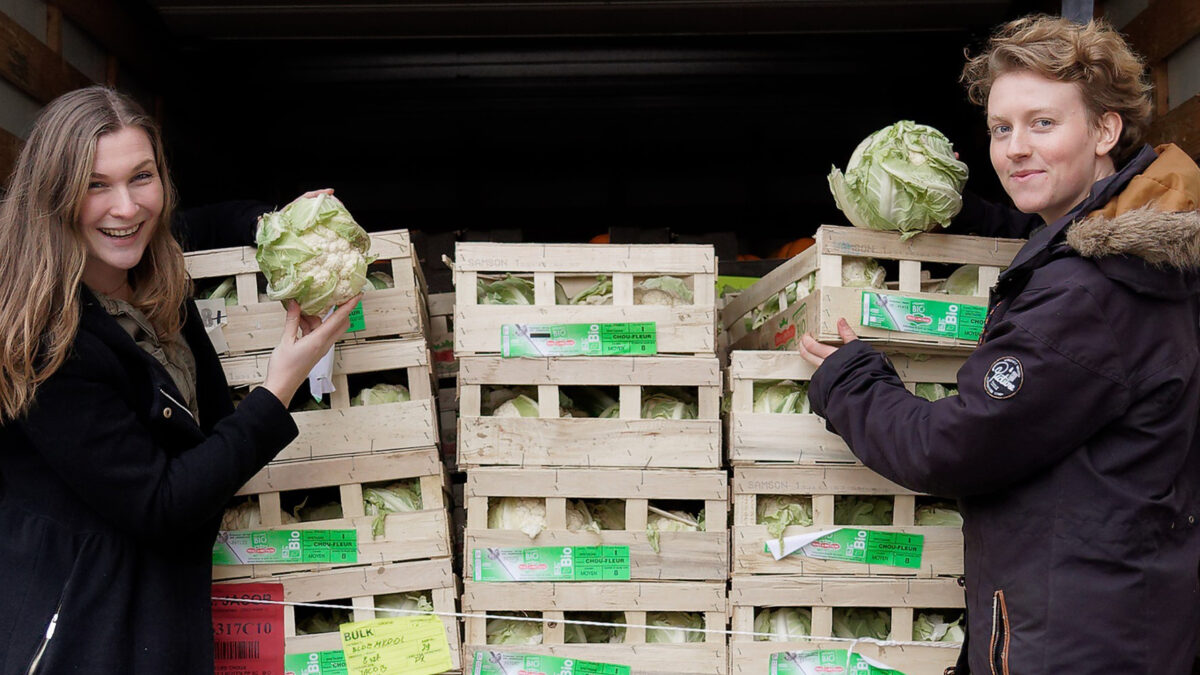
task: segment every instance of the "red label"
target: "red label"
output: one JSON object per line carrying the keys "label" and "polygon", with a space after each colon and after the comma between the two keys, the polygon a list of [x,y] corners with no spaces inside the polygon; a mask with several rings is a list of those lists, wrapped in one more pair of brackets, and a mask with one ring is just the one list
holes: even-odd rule
{"label": "red label", "polygon": [[796,333],[796,327],[794,323],[785,330],[775,334],[775,347],[777,348],[786,344],[795,339]]}
{"label": "red label", "polygon": [[547,340],[546,345],[550,347],[565,347],[574,346],[576,343],[576,341],[572,339],[566,339],[564,340]]}
{"label": "red label", "polygon": [[927,316],[919,315],[908,314],[905,319],[912,323],[928,324],[932,323],[932,318]]}
{"label": "red label", "polygon": [[434,360],[438,362],[446,363],[455,361],[455,356],[452,348],[447,350],[434,351]]}
{"label": "red label", "polygon": [[841,548],[840,544],[833,542],[826,542],[817,540],[809,545],[817,548],[833,550],[837,550]]}
{"label": "red label", "polygon": [[258,600],[283,601],[283,585],[276,583],[248,583],[244,584],[219,584],[213,586],[212,611],[214,642],[215,675],[284,675],[284,605],[242,602],[238,600]]}

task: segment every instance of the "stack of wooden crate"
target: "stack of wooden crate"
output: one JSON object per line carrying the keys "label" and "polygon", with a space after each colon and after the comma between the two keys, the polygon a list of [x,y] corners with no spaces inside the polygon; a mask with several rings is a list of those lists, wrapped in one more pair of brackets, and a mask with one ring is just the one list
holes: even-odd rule
{"label": "stack of wooden crate", "polygon": [[[975,343],[955,338],[886,331],[861,325],[863,289],[842,287],[842,256],[861,256],[896,261],[900,277],[894,291],[906,297],[985,305],[987,289],[1020,248],[1020,241],[926,234],[904,242],[895,234],[827,226],[818,229],[816,244],[744,291],[722,311],[721,322],[730,337],[732,350],[727,354],[730,400],[726,426],[728,456],[733,469],[733,549],[730,600],[732,624],[729,667],[735,675],[767,673],[771,655],[778,652],[849,648],[850,643],[830,640],[759,641],[738,632],[753,632],[759,612],[795,607],[811,613],[811,636],[834,637],[834,614],[852,608],[883,610],[890,619],[889,641],[914,643],[913,622],[920,612],[930,610],[947,618],[961,614],[965,596],[957,581],[963,572],[961,528],[953,526],[916,526],[917,510],[938,500],[900,487],[862,466],[839,437],[826,430],[824,421],[813,414],[774,414],[754,411],[754,384],[788,380],[807,386],[815,369],[795,352],[796,342],[807,331],[823,341],[837,342],[836,320],[845,316],[860,337],[888,351],[898,374],[911,391],[920,383],[955,385],[957,371]],[[758,518],[759,500],[783,496],[811,504],[813,525],[786,527],[784,537],[848,527],[835,517],[835,502],[848,497],[885,498],[892,507],[892,522],[864,529],[924,536],[920,567],[883,566],[809,558],[797,554],[775,560],[765,547],[772,536]],[[957,651],[946,644],[882,646],[857,642],[853,650],[909,674],[938,673],[955,662]],[[931,283],[922,268],[928,263],[980,264],[977,298],[929,293]],[[755,329],[745,321],[756,307],[777,296],[780,310]],[[804,285],[809,274],[817,275],[814,292],[789,304],[786,286],[799,280]]]}
{"label": "stack of wooden crate", "polygon": [[[438,612],[454,613],[460,585],[452,566],[445,468],[440,457],[434,372],[427,340],[429,322],[422,278],[414,260],[407,230],[371,234],[372,270],[384,271],[394,279],[394,288],[366,291],[363,298],[363,329],[349,333],[335,345],[332,382],[336,390],[327,397],[328,408],[293,412],[300,435],[238,492],[238,500],[255,502],[263,530],[355,530],[358,561],[345,564],[273,564],[214,566],[214,581],[225,583],[267,580],[283,584],[285,600],[355,606],[343,619],[373,619],[376,597],[397,593],[422,593]],[[255,387],[264,381],[270,352],[281,336],[285,315],[280,303],[259,298],[265,287],[251,248],[232,248],[188,254],[186,266],[200,289],[236,276],[237,303],[215,310],[224,314],[220,338],[227,346],[220,358],[231,388]],[[363,490],[399,481],[415,481],[420,487],[421,510],[386,515],[381,533],[374,531],[374,517],[366,515]],[[288,654],[341,649],[337,631],[298,635],[296,618],[309,610],[286,606],[284,632]],[[363,406],[351,405],[352,394],[379,383],[402,384],[410,390],[410,401]],[[284,523],[306,497],[310,506],[332,503],[326,519]],[[459,624],[453,616],[442,618],[458,670]],[[296,396],[309,396],[307,385]]]}
{"label": "stack of wooden crate", "polygon": [[[455,352],[459,362],[460,415],[457,448],[459,466],[466,469],[463,611],[469,614],[523,613],[546,621],[528,645],[489,644],[486,618],[466,618],[463,662],[470,665],[477,651],[538,654],[631,666],[634,673],[725,673],[728,665],[724,632],[696,634],[696,641],[674,644],[649,642],[644,625],[660,612],[685,612],[702,617],[706,630],[726,631],[729,552],[727,474],[722,468],[720,412],[721,375],[714,349],[716,263],[711,246],[482,244],[459,243],[456,253]],[[656,323],[657,356],[504,358],[500,356],[502,324]],[[536,547],[578,547],[629,546],[629,581],[475,582],[475,552]],[[674,385],[696,393],[698,419],[640,419],[644,388]],[[489,507],[508,497],[533,499],[545,508],[545,528],[533,537],[522,531],[489,528]],[[561,417],[559,392],[580,386],[610,387],[620,405],[615,418]],[[533,305],[480,305],[476,293],[478,280],[508,274],[532,280],[535,292]],[[570,505],[578,500],[620,500],[625,528],[590,531],[568,528]],[[662,275],[680,277],[693,292],[693,304],[672,306],[634,304],[634,286],[644,278]],[[483,414],[487,388],[520,386],[536,390],[538,417],[499,417]],[[577,628],[558,622],[577,618],[579,612],[612,612],[613,622],[629,624],[620,643],[576,644],[570,636]],[[646,526],[661,505],[704,513],[703,531],[660,532],[655,543]],[[598,275],[611,279],[615,297],[610,305],[556,305],[556,283],[569,295],[596,283]]]}

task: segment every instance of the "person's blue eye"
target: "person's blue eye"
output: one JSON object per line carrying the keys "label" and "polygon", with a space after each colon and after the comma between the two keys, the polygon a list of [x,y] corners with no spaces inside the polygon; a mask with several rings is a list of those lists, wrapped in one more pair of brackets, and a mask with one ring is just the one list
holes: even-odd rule
{"label": "person's blue eye", "polygon": [[995,125],[989,129],[989,135],[993,137],[993,138],[1003,136],[1010,132],[1010,128],[1008,125]]}
{"label": "person's blue eye", "polygon": [[141,182],[148,180],[153,178],[153,173],[146,171],[140,173],[135,176],[134,180]]}
{"label": "person's blue eye", "polygon": [[1044,119],[1038,119],[1034,121],[1034,126],[1038,128],[1048,128],[1054,125],[1052,120],[1042,118]]}
{"label": "person's blue eye", "polygon": [[90,190],[97,189],[101,189],[105,187],[105,183],[94,181],[88,184],[88,189]]}

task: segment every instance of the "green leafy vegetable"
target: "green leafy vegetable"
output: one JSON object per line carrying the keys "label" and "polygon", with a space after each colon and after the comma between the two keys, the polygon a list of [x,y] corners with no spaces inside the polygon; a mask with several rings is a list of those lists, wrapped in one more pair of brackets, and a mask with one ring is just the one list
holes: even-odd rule
{"label": "green leafy vegetable", "polygon": [[[543,643],[542,623],[534,621],[521,621],[510,619],[486,619],[486,644],[515,645],[538,645]],[[512,615],[533,618],[527,613],[513,613]]]}
{"label": "green leafy vegetable", "polygon": [[336,633],[340,631],[340,625],[352,621],[350,608],[341,609],[319,608],[306,615],[297,610],[296,625],[296,635],[307,635],[325,633]]}
{"label": "green leafy vegetable", "polygon": [[570,299],[570,304],[575,305],[585,304],[586,305],[609,305],[613,304],[613,284],[611,278],[603,276],[598,276],[596,284],[580,292]]}
{"label": "green leafy vegetable", "polygon": [[634,287],[634,303],[641,305],[689,305],[693,303],[693,294],[684,281],[676,277],[670,276],[662,276],[645,279]]}
{"label": "green leafy vegetable", "polygon": [[978,265],[963,265],[958,268],[942,283],[940,292],[955,295],[977,295],[979,269]]}
{"label": "green leafy vegetable", "polygon": [[280,210],[260,216],[256,236],[256,259],[268,282],[267,294],[271,300],[297,299],[305,315],[320,315],[332,306],[342,304],[358,293],[366,283],[366,268],[371,259],[366,255],[370,245],[370,237],[355,221],[340,201],[330,195],[321,194],[311,198],[300,198]]}
{"label": "green leafy vegetable", "polygon": [[364,487],[363,493],[365,515],[375,516],[372,522],[372,537],[378,537],[384,533],[386,515],[392,513],[413,512],[422,510],[422,500],[419,478],[391,483],[383,487]]}
{"label": "green leafy vegetable", "polygon": [[539,406],[537,401],[523,394],[521,394],[512,399],[506,401],[494,410],[492,414],[493,417],[538,417],[539,411]]}
{"label": "green leafy vegetable", "polygon": [[812,502],[810,496],[787,495],[759,495],[756,501],[757,523],[767,525],[768,532],[772,537],[781,539],[786,528],[790,526],[809,526],[813,525]]}
{"label": "green leafy vegetable", "polygon": [[965,639],[965,631],[960,625],[963,617],[960,613],[953,622],[946,622],[944,614],[931,612],[919,612],[913,623],[913,641],[949,642],[962,643]]}
{"label": "green leafy vegetable", "polygon": [[887,610],[864,608],[833,608],[833,631],[834,637],[849,639],[860,638],[869,638],[879,640],[887,640],[891,627],[891,619],[890,614]]}
{"label": "green leafy vegetable", "polygon": [[[481,278],[477,280],[477,303],[483,305],[535,305],[535,294],[534,285],[531,280],[509,274],[501,279],[489,282]],[[556,304],[570,304],[562,285],[556,282],[555,292],[556,296]]]}
{"label": "green leafy vegetable", "polygon": [[968,166],[954,157],[953,147],[945,136],[932,127],[901,120],[872,134],[861,142],[853,152],[844,175],[835,165],[828,177],[831,191],[838,206],[854,226],[877,230],[898,231],[905,240],[938,225],[947,226],[962,207],[961,193],[968,176]]}
{"label": "green leafy vegetable", "polygon": [[698,407],[693,397],[683,391],[673,388],[656,388],[648,387],[643,389],[643,397],[641,411],[641,419],[696,419],[698,415]]}
{"label": "green leafy vegetable", "polygon": [[[260,529],[264,527],[262,522],[260,506],[257,500],[251,498],[226,510],[222,518],[220,529],[226,531]],[[284,511],[281,515],[281,524],[293,524],[299,521],[291,514]]]}
{"label": "green leafy vegetable", "polygon": [[388,274],[382,271],[373,271],[366,276],[370,284],[370,290],[382,290],[395,287],[394,279]]}
{"label": "green leafy vegetable", "polygon": [[950,396],[954,396],[958,394],[957,388],[953,386],[934,383],[917,383],[914,388],[914,393],[918,396],[930,401],[935,401]]}
{"label": "green leafy vegetable", "polygon": [[[406,593],[396,593],[378,596],[374,597],[374,605],[376,609],[402,610],[408,612],[434,612],[435,610],[428,594],[423,592],[410,592]],[[376,618],[415,616],[415,614],[389,613],[378,613]]]}
{"label": "green leafy vegetable", "polygon": [[[590,643],[595,644],[612,644],[624,642],[626,630],[623,626],[596,626],[565,623],[565,643],[572,644]],[[564,618],[569,620],[590,621],[601,623],[624,623],[623,614],[615,612],[581,612],[579,613],[568,613]]]}
{"label": "green leafy vegetable", "polygon": [[795,414],[811,412],[807,395],[808,383],[799,384],[790,380],[781,381],[756,381],[753,385],[753,412],[758,413],[785,414]]}
{"label": "green leafy vegetable", "polygon": [[785,642],[811,636],[811,609],[807,608],[781,607],[773,609],[765,608],[760,610],[755,618],[753,632],[761,634],[754,637],[755,641],[762,641]]}
{"label": "green leafy vegetable", "polygon": [[410,392],[403,386],[383,383],[371,387],[362,389],[350,402],[351,406],[358,406],[406,402],[410,401]]}
{"label": "green leafy vegetable", "polygon": [[238,295],[236,289],[236,277],[231,276],[225,279],[215,287],[203,295],[204,298],[209,300],[224,299],[226,307],[238,305]]}
{"label": "green leafy vegetable", "polygon": [[845,525],[869,526],[876,525],[891,525],[893,521],[893,500],[887,497],[853,496],[840,495],[835,497],[834,512],[835,523]]}
{"label": "green leafy vegetable", "polygon": [[885,288],[886,271],[874,258],[852,257],[844,257],[842,267],[842,283],[843,287],[866,288]]}
{"label": "green leafy vegetable", "polygon": [[[705,641],[705,634],[699,631],[705,628],[702,614],[687,612],[648,612],[646,616],[646,624],[651,627],[646,628],[646,643],[689,643]],[[694,629],[699,630],[680,630],[681,628]]]}
{"label": "green leafy vegetable", "polygon": [[963,519],[957,508],[952,504],[944,502],[920,505],[915,511],[914,524],[918,526],[936,526],[959,527],[963,526]]}
{"label": "green leafy vegetable", "polygon": [[649,544],[656,553],[661,552],[660,545],[660,532],[687,532],[704,531],[703,512],[699,517],[682,511],[664,511],[651,506],[647,521],[647,528],[646,532]]}

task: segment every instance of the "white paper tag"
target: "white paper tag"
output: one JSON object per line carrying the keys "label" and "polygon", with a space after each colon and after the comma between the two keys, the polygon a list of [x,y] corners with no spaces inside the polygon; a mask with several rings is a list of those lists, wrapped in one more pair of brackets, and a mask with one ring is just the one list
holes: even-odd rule
{"label": "white paper tag", "polygon": [[228,316],[224,299],[197,299],[195,302],[206,332],[216,352],[221,355],[229,351],[228,345],[221,328],[228,323]]}
{"label": "white paper tag", "polygon": [[785,537],[781,548],[779,538],[773,538],[767,541],[766,545],[775,560],[779,560],[787,556],[796,551],[805,547],[821,538],[837,532],[839,528],[835,529]]}
{"label": "white paper tag", "polygon": [[[331,346],[329,350],[317,363],[310,372],[308,377],[311,394],[315,400],[320,401],[324,395],[336,391],[332,381],[332,373],[334,362],[334,354],[335,346]],[[326,320],[336,309],[331,308],[321,320]]]}

